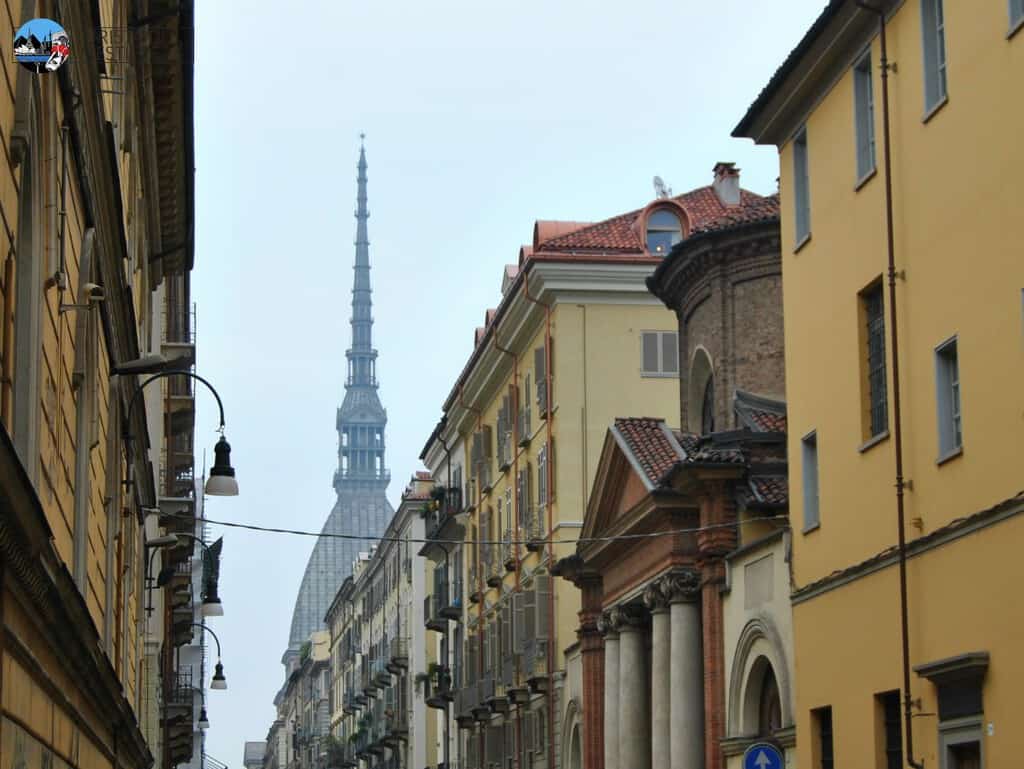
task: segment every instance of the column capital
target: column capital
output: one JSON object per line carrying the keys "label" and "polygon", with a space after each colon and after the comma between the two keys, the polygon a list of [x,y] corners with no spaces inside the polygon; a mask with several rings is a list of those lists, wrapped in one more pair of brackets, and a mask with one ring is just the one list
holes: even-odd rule
{"label": "column capital", "polygon": [[687,569],[670,573],[659,580],[659,590],[665,597],[668,603],[685,602],[692,602],[699,599],[701,588],[701,577],[697,570]]}
{"label": "column capital", "polygon": [[659,579],[651,582],[645,588],[643,592],[643,601],[645,606],[654,614],[667,611],[669,607],[669,597],[665,590],[664,581]]}
{"label": "column capital", "polygon": [[639,628],[644,624],[644,612],[637,606],[616,606],[603,613],[598,621],[598,629],[607,636]]}

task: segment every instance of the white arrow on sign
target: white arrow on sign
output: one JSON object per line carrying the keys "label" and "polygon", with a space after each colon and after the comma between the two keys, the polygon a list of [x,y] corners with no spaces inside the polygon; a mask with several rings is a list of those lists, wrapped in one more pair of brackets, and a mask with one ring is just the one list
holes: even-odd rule
{"label": "white arrow on sign", "polygon": [[755,763],[758,769],[764,769],[772,763],[771,760],[764,751],[763,749],[759,751],[758,755],[755,760]]}

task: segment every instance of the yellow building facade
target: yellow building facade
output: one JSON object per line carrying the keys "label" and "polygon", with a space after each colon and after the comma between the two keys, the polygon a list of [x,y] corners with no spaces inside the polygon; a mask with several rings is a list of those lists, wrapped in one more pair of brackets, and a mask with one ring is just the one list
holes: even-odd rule
{"label": "yellow building facade", "polygon": [[[1015,181],[1024,168],[1024,152],[1018,138],[1024,107],[1005,90],[1024,73],[1024,10],[1018,3],[923,0],[878,3],[884,15],[850,2],[831,2],[734,131],[780,149],[784,296],[793,558],[798,757],[801,768],[853,763],[863,766],[992,767],[1014,765],[1024,746],[1012,690],[1024,677],[1017,639],[1024,633],[1024,613],[1001,586],[1016,584],[1024,574],[1016,553],[1024,539],[1024,505],[1018,449],[1024,437],[1024,265],[1015,231]],[[902,459],[905,559],[900,558],[897,459]],[[900,560],[905,562],[906,600],[901,599]]]}
{"label": "yellow building facade", "polygon": [[582,656],[578,637],[580,594],[573,584],[552,576],[552,565],[574,552],[608,427],[618,415],[635,414],[674,419],[680,408],[678,319],[648,291],[645,281],[674,243],[728,211],[710,185],[674,198],[657,199],[643,208],[597,223],[537,221],[532,244],[522,248],[518,263],[505,268],[501,301],[475,332],[474,349],[443,407],[444,415],[421,456],[443,491],[437,516],[427,524],[428,543],[420,552],[433,562],[432,596],[439,596],[426,615],[427,626],[440,634],[439,657],[451,672],[451,713],[458,728],[449,744],[449,760],[468,769],[515,762],[524,767],[582,766]]}
{"label": "yellow building facade", "polygon": [[[144,513],[162,496],[164,444],[172,433],[191,442],[192,422],[162,430],[168,394],[153,386],[131,406],[138,378],[116,375],[112,367],[158,351],[180,315],[187,319],[188,272],[191,268],[191,63],[180,60],[178,25],[191,29],[191,3],[154,26],[128,32],[129,3],[8,3],[2,8],[13,29],[38,16],[57,20],[69,34],[73,53],[56,73],[36,74],[16,63],[10,35],[0,43],[0,115],[6,171],[0,173],[0,233],[5,255],[0,273],[0,599],[0,764],[28,768],[58,766],[85,769],[145,767],[184,756],[162,744],[157,714],[147,731],[145,714],[158,706],[145,694],[165,671],[146,669]],[[165,33],[175,42],[159,52],[139,51],[139,43]],[[154,73],[178,81],[170,90],[154,94]],[[170,640],[170,625],[158,624],[155,646]],[[155,131],[160,120],[175,120],[172,130]],[[186,560],[193,547],[182,542],[179,555]],[[187,729],[187,754],[192,755],[192,728]]]}

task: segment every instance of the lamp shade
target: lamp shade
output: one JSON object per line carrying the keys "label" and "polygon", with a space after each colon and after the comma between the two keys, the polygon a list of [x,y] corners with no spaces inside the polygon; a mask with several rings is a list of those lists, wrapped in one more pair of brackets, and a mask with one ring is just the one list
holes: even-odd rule
{"label": "lamp shade", "polygon": [[230,462],[230,445],[222,435],[214,447],[215,461],[205,488],[207,494],[213,496],[238,496],[238,486],[235,477],[235,471]]}
{"label": "lamp shade", "polygon": [[215,596],[207,596],[203,601],[201,608],[202,615],[205,617],[224,616],[224,611],[223,606],[219,597]]}
{"label": "lamp shade", "polygon": [[209,728],[209,722],[205,708],[206,707],[202,707],[200,713],[199,720],[197,725],[200,730],[204,730]]}
{"label": "lamp shade", "polygon": [[215,670],[210,687],[213,690],[223,690],[227,689],[226,679],[224,675],[222,662],[218,661],[215,666]]}

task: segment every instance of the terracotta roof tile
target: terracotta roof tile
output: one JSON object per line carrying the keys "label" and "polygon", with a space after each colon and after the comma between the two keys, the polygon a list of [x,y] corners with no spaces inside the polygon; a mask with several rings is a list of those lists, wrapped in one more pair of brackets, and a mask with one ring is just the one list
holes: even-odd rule
{"label": "terracotta roof tile", "polygon": [[[774,195],[766,198],[746,190],[741,190],[741,200],[739,206],[725,206],[710,184],[672,198],[684,208],[690,218],[690,235],[705,231],[711,228],[720,229],[742,222],[756,221],[778,215],[778,197]],[[632,253],[646,255],[642,234],[633,226],[644,209],[639,209],[538,242],[535,252],[538,257],[551,252],[592,251],[610,253]]]}
{"label": "terracotta roof tile", "polygon": [[649,481],[655,484],[682,458],[672,444],[665,429],[663,420],[654,418],[640,417],[642,418],[616,418],[614,424],[616,430],[625,441],[634,458],[644,470]]}
{"label": "terracotta roof tile", "polygon": [[760,503],[774,505],[788,505],[789,498],[787,477],[783,475],[764,475],[749,477],[749,486],[755,500]]}
{"label": "terracotta roof tile", "polygon": [[787,426],[786,405],[784,401],[770,398],[741,390],[737,390],[734,397],[734,409],[740,426],[758,432],[787,432]]}

